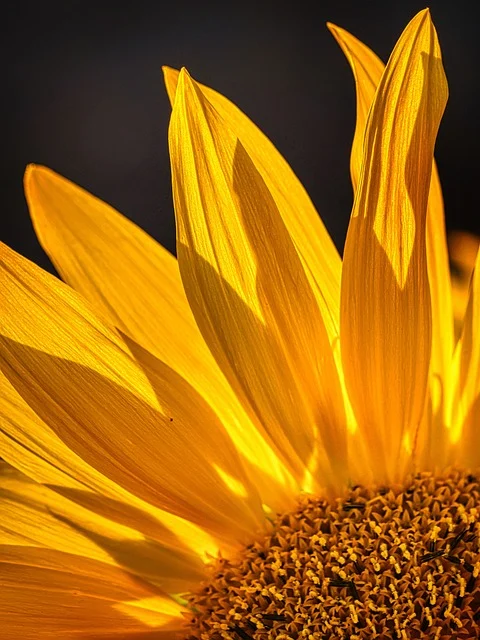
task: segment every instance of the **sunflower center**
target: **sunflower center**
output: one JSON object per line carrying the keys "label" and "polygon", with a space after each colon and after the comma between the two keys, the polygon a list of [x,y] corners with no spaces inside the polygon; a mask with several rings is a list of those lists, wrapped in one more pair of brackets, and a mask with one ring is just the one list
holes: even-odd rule
{"label": "sunflower center", "polygon": [[190,622],[186,635],[188,639],[271,640],[305,639],[310,640],[338,639],[361,640],[369,638],[409,640],[419,638],[438,640],[455,637],[471,640],[480,636],[480,476],[456,471],[442,479],[423,472],[403,486],[374,489],[354,487],[346,498],[332,502],[309,496],[301,499],[296,510],[277,517],[271,534],[245,548],[238,558],[231,560],[220,558],[210,567],[211,578],[189,597]]}

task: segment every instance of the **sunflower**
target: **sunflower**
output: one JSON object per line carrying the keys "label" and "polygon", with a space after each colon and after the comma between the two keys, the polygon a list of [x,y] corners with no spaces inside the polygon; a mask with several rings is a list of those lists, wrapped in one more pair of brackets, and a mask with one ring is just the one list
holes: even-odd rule
{"label": "sunflower", "polygon": [[436,33],[427,10],[414,17],[401,36],[385,68],[368,48],[339,27],[329,25],[353,69],[357,91],[357,120],[351,159],[354,204],[342,261],[299,181],[265,136],[226,98],[193,80],[185,70],[165,69],[166,85],[173,107],[169,135],[179,262],[121,214],[48,169],[30,165],[25,176],[26,194],[37,236],[66,284],[2,245],[0,258],[1,472],[0,628],[2,640],[42,638],[255,640],[399,638],[477,638],[480,606],[480,437],[478,429],[480,380],[480,268],[474,271],[461,336],[455,341],[441,190],[433,158],[434,142],[448,95]]}

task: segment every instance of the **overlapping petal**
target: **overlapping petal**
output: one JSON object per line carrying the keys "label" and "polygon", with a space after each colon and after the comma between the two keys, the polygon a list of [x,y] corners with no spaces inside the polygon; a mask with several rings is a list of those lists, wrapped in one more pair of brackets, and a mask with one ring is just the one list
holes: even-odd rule
{"label": "overlapping petal", "polygon": [[[181,608],[164,593],[183,592],[204,577],[204,551],[232,550],[238,542],[251,541],[265,524],[262,502],[277,509],[291,501],[293,484],[316,491],[343,489],[347,480],[400,481],[423,448],[436,458],[450,435],[450,461],[465,467],[480,465],[480,340],[475,332],[480,323],[480,255],[473,278],[468,306],[453,365],[457,386],[452,395],[452,315],[442,197],[433,157],[435,138],[447,97],[438,41],[427,10],[417,15],[402,34],[386,68],[370,50],[344,30],[331,26],[353,69],[357,86],[357,122],[350,163],[355,199],[345,250],[339,309],[339,256],[297,178],[261,132],[229,100],[192,80],[186,71],[164,70],[173,110],[169,136],[180,270],[186,298],[175,259],[139,229],[102,202],[45,168],[31,167],[26,174],[26,191],[37,233],[61,275],[89,301],[0,244],[0,454],[44,487],[0,463],[0,636],[21,638],[172,639],[179,635]],[[347,429],[351,400],[360,429]],[[372,468],[363,477],[367,456]]]}
{"label": "overlapping petal", "polygon": [[153,538],[166,547],[178,549],[182,546],[205,560],[206,554],[215,555],[220,547],[225,545],[225,541],[221,542],[188,521],[159,509],[129,492],[91,466],[70,449],[58,436],[28,405],[4,375],[0,373],[0,449],[2,457],[14,467],[37,482],[54,487],[59,492],[78,504],[83,505],[102,516],[110,518]]}
{"label": "overlapping petal", "polygon": [[[0,463],[0,543],[52,549],[92,559],[115,566],[120,566],[133,574],[158,586],[167,593],[184,593],[204,578],[204,563],[199,554],[188,550],[178,542],[176,546],[174,536],[157,522],[154,534],[156,538],[163,537],[162,543],[144,535],[127,524],[109,518],[66,498],[49,488],[32,481],[4,463]],[[109,512],[105,508],[101,510],[112,516],[112,508]],[[87,503],[89,494],[85,494]]]}
{"label": "overlapping petal", "polygon": [[247,405],[253,407],[263,426],[290,465],[299,472],[304,464],[324,484],[341,483],[345,476],[346,446],[345,423],[341,390],[332,351],[319,308],[301,261],[273,198],[254,161],[248,154],[234,129],[235,123],[223,119],[184,70],[178,84],[170,128],[170,142],[179,265],[189,303],[207,343],[232,386]]}
{"label": "overlapping petal", "polygon": [[[1,250],[0,294],[3,313],[0,320],[1,345],[0,362],[4,375],[38,415],[73,451],[103,474],[146,501],[230,537],[232,529],[251,533],[260,526],[263,518],[256,492],[246,476],[234,447],[215,415],[199,395],[176,373],[161,363],[146,375],[148,363],[144,362],[141,370],[118,337],[74,291],[2,245]],[[246,495],[241,499],[228,488],[216,469],[226,470],[243,486]],[[21,322],[26,314],[30,318],[29,323]]]}
{"label": "overlapping petal", "polygon": [[[442,447],[445,437],[445,425],[448,421],[446,414],[446,399],[451,390],[451,369],[453,353],[452,297],[449,282],[450,278],[442,193],[437,168],[434,161],[428,203],[426,235],[427,261],[432,312],[432,348],[429,385],[430,395],[430,411],[425,411],[425,421],[432,423],[423,427],[429,435],[424,441],[424,451],[436,449],[437,453]],[[384,65],[374,52],[347,31],[329,23],[329,28],[344,52],[353,71],[356,87],[357,118],[351,156],[351,175],[355,194],[360,176],[363,154],[363,142],[368,113],[373,101],[384,70]]]}
{"label": "overlapping petal", "polygon": [[390,478],[395,468],[400,473],[402,446],[406,439],[413,443],[424,410],[430,365],[432,332],[431,308],[426,249],[426,217],[436,133],[447,98],[447,89],[440,58],[440,50],[429,12],[425,11],[417,15],[406,28],[394,50],[378,87],[366,126],[361,173],[346,242],[342,277],[341,328],[342,357],[348,392],[361,428],[375,457],[375,465],[381,477]]}
{"label": "overlapping petal", "polygon": [[326,24],[337,41],[349,63],[355,80],[356,96],[356,122],[350,160],[350,171],[354,195],[357,191],[363,158],[363,145],[366,125],[369,111],[373,102],[377,88],[382,76],[385,66],[375,53],[349,32],[331,23]]}
{"label": "overlapping petal", "polygon": [[460,339],[457,345],[455,361],[458,367],[458,386],[452,409],[452,425],[451,438],[453,442],[460,451],[455,462],[462,464],[467,468],[477,468],[480,464],[480,337],[479,333],[480,321],[480,254],[478,252],[472,278],[468,303]]}
{"label": "overlapping petal", "polygon": [[454,231],[448,234],[448,250],[452,268],[452,296],[455,327],[455,332],[457,339],[460,337],[463,325],[464,318],[468,303],[470,285],[471,279],[477,256],[480,241],[479,237],[470,233],[462,231]]}
{"label": "overlapping petal", "polygon": [[146,582],[138,579],[122,569],[93,559],[53,550],[11,545],[0,545],[0,627],[3,640],[30,640],[43,639],[70,640],[74,637],[84,640],[173,640],[182,626],[181,607]]}
{"label": "overlapping petal", "polygon": [[35,229],[41,243],[64,280],[102,310],[123,333],[145,347],[160,360],[174,370],[204,398],[217,414],[242,454],[249,460],[249,473],[261,489],[263,501],[275,508],[285,508],[289,503],[289,481],[288,474],[250,420],[215,363],[196,325],[184,293],[176,259],[140,228],[102,201],[45,167],[30,165],[25,174],[25,191]]}
{"label": "overlapping petal", "polygon": [[[288,164],[271,142],[249,118],[235,105],[225,97],[207,86],[196,83],[208,102],[235,133],[264,181],[273,199],[289,235],[300,257],[318,304],[329,337],[332,342],[339,336],[339,318],[341,262],[338,252],[308,195]],[[165,82],[172,107],[175,101],[179,72],[168,67],[164,67]]]}

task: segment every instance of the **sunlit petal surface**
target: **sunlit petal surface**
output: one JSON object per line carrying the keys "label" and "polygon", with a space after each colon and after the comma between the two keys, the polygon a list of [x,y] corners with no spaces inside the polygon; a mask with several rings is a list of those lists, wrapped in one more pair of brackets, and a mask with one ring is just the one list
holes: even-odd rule
{"label": "sunlit petal surface", "polygon": [[183,289],[176,259],[143,231],[111,207],[45,167],[30,165],[25,173],[25,190],[33,222],[39,239],[63,279],[103,311],[123,334],[133,339],[128,346],[135,351],[135,343],[140,343],[167,365],[174,368],[208,403],[228,428],[240,452],[249,459],[251,475],[260,467],[257,484],[262,486],[262,498],[278,507],[285,506],[285,472],[268,445],[249,421],[238,400],[217,367],[196,325]]}
{"label": "sunlit petal surface", "polygon": [[452,289],[452,298],[456,337],[459,338],[461,333],[466,310],[468,302],[470,283],[476,260],[480,241],[478,236],[466,232],[454,231],[448,234],[448,249],[451,267]]}
{"label": "sunlit petal surface", "polygon": [[[442,191],[436,165],[434,161],[431,179],[426,222],[426,242],[427,264],[432,312],[432,349],[430,362],[429,385],[427,401],[432,410],[425,412],[421,431],[418,435],[419,452],[426,464],[445,454],[446,424],[450,421],[447,412],[447,398],[452,386],[451,363],[454,345],[452,314],[452,297],[449,283],[449,263],[446,239]],[[330,23],[329,28],[343,50],[352,69],[356,85],[357,113],[355,133],[352,147],[350,168],[354,193],[356,193],[361,170],[364,132],[369,111],[384,70],[384,64],[370,49],[348,32]]]}
{"label": "sunlit petal surface", "polygon": [[[301,473],[301,460],[309,465],[312,452],[322,461],[312,460],[315,469],[332,463],[325,470],[332,478],[345,459],[346,450],[345,429],[341,392],[333,356],[321,314],[300,260],[276,206],[258,170],[235,134],[219,116],[187,74],[183,72],[177,89],[170,130],[174,201],[177,219],[179,264],[187,295],[200,328],[209,346],[233,387],[253,408],[267,433],[275,441],[292,467]],[[315,440],[320,444],[320,451],[315,452]],[[259,207],[263,216],[256,215]]]}
{"label": "sunlit petal surface", "polygon": [[450,237],[448,260],[442,193],[432,152],[448,94],[439,45],[428,10],[422,11],[407,25],[385,66],[369,48],[339,26],[328,24],[352,68],[356,87],[357,113],[350,168],[355,198],[342,261],[300,182],[266,136],[230,100],[194,80],[187,71],[163,68],[172,111],[169,135],[178,260],[117,211],[48,168],[30,165],[25,174],[26,197],[37,236],[65,284],[2,244],[0,249],[0,640],[180,640],[259,640],[407,638],[477,638],[480,606],[480,261],[477,238],[457,233]]}
{"label": "sunlit petal surface", "polygon": [[[0,325],[4,374],[19,393],[72,450],[102,473],[133,493],[157,506],[216,530],[213,520],[218,519],[219,530],[238,522],[238,528],[255,528],[255,511],[260,510],[254,489],[249,485],[236,452],[221,425],[204,401],[182,378],[166,365],[157,369],[149,368],[149,360],[155,357],[149,353],[140,367],[114,332],[94,316],[89,306],[70,289],[2,245],[0,249],[1,282],[0,287],[4,312]],[[237,505],[213,468],[212,461],[236,475],[252,494],[253,504],[239,500]],[[27,324],[18,321],[19,309],[29,314],[31,321]],[[195,446],[194,440],[202,426],[205,430],[199,446]],[[175,451],[181,451],[185,466],[179,466]],[[200,497],[200,489],[205,481],[205,497]],[[216,511],[210,527],[207,522]],[[195,433],[189,432],[198,423]],[[210,454],[207,443],[210,438]]]}
{"label": "sunlit petal surface", "polygon": [[411,22],[396,45],[376,92],[366,126],[361,173],[345,247],[342,278],[341,329],[342,357],[348,390],[355,413],[371,449],[377,452],[375,464],[385,478],[393,478],[402,458],[402,444],[407,436],[413,442],[421,420],[425,403],[431,353],[432,333],[431,308],[426,252],[426,215],[436,133],[445,105],[447,93],[436,35],[427,13],[421,13]]}

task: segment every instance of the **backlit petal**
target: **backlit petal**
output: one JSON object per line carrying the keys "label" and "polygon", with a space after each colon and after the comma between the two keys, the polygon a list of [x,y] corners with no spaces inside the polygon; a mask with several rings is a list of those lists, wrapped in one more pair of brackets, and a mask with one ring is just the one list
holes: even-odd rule
{"label": "backlit petal", "polygon": [[[433,458],[437,458],[439,450],[445,437],[444,427],[446,422],[445,407],[445,398],[451,386],[450,374],[453,350],[452,298],[449,284],[450,280],[442,193],[437,169],[434,161],[429,196],[427,218],[427,261],[432,311],[432,351],[429,386],[431,397],[430,403],[431,409],[424,417],[433,419],[430,436],[424,444],[425,451],[430,450]],[[385,68],[383,62],[365,45],[345,30],[329,23],[329,28],[344,52],[352,69],[356,85],[356,101],[357,109],[356,126],[351,155],[351,174],[353,187],[356,192],[360,175],[363,155],[363,142],[368,113]]]}
{"label": "backlit petal", "polygon": [[74,501],[98,513],[135,529],[165,545],[178,548],[181,543],[186,549],[193,550],[203,560],[207,554],[216,555],[219,542],[195,525],[155,507],[129,492],[99,472],[83,460],[68,447],[28,405],[3,374],[0,374],[0,449],[2,457],[13,466],[37,482],[51,485]]}
{"label": "backlit petal", "polygon": [[[331,342],[338,337],[341,266],[341,261],[337,250],[305,190],[285,160],[270,141],[244,113],[224,96],[204,85],[195,83],[219,115],[235,133],[266,185],[274,201],[285,226],[300,257],[321,312]],[[179,72],[164,66],[164,78],[170,100],[173,107],[176,92]]]}
{"label": "backlit petal", "polygon": [[432,327],[426,251],[426,216],[435,138],[447,97],[447,88],[441,63],[439,46],[428,10],[417,15],[406,28],[395,48],[380,82],[367,122],[363,152],[362,170],[346,241],[342,279],[341,320],[342,358],[348,391],[359,423],[375,456],[375,464],[380,476],[386,478],[401,470],[401,444],[407,436],[413,441],[423,413],[430,364]]}
{"label": "backlit petal", "polygon": [[335,477],[334,482],[341,482],[346,452],[345,422],[341,391],[332,351],[316,300],[291,238],[265,182],[234,131],[235,123],[224,121],[184,70],[178,84],[170,129],[170,150],[172,166],[174,202],[177,220],[177,247],[180,269],[189,301],[204,337],[225,374],[240,397],[255,410],[262,424],[283,455],[299,474],[304,461],[323,483]]}
{"label": "backlit petal", "polygon": [[478,330],[480,326],[480,253],[478,253],[471,283],[470,294],[460,339],[457,345],[456,358],[458,369],[457,394],[452,405],[452,422],[451,441],[460,450],[457,455],[461,464],[467,468],[477,468],[480,464],[480,336]]}
{"label": "backlit petal", "polygon": [[448,234],[448,250],[452,267],[452,295],[456,337],[460,337],[469,297],[469,290],[471,279],[477,256],[479,244],[480,240],[478,236],[462,231],[454,231]]}
{"label": "backlit petal", "polygon": [[[29,480],[24,476],[4,463],[0,463],[0,544],[11,544],[54,549],[118,566],[160,587],[168,593],[183,593],[204,578],[204,564],[199,555],[187,550],[179,544],[177,549],[170,534],[170,545],[164,545],[117,521],[113,521],[62,496],[49,488]],[[162,526],[157,523],[157,537],[162,533]]]}
{"label": "backlit petal", "polygon": [[174,638],[174,631],[182,628],[181,608],[149,584],[139,580],[119,568],[95,560],[53,550],[20,546],[0,545],[0,626],[2,640],[34,640],[38,638],[48,640],[70,640],[75,637],[84,640],[151,640],[169,640]]}
{"label": "backlit petal", "polygon": [[245,413],[212,357],[196,325],[183,290],[176,259],[140,228],[108,205],[71,182],[45,167],[30,165],[25,173],[25,191],[35,229],[39,240],[63,279],[104,312],[123,333],[142,345],[186,380],[209,404],[227,427],[241,453],[250,461],[249,468],[252,479],[262,490],[262,500],[276,508],[286,507],[285,472],[269,447],[261,437]]}
{"label": "backlit petal", "polygon": [[[0,250],[0,294],[3,313],[0,319],[0,364],[6,377],[37,414],[76,453],[99,471],[142,499],[229,537],[231,533],[256,530],[263,517],[255,492],[244,473],[236,451],[215,415],[198,394],[177,374],[166,365],[158,362],[154,371],[148,369],[148,357],[139,367],[118,337],[73,290],[3,245]],[[223,483],[214,465],[227,471],[244,485],[248,498],[239,498]]]}
{"label": "backlit petal", "polygon": [[356,193],[360,176],[363,157],[363,143],[368,114],[374,98],[376,90],[384,70],[385,66],[376,54],[354,36],[345,30],[331,23],[327,23],[328,27],[343,51],[351,67],[354,77],[356,89],[356,123],[351,152],[350,167],[351,177],[354,194]]}

